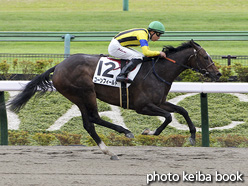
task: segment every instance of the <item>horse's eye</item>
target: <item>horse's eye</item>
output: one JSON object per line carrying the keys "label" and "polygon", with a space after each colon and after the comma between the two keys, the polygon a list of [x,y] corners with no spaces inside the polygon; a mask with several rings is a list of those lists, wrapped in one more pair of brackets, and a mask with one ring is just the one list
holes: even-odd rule
{"label": "horse's eye", "polygon": [[204,59],[208,60],[208,56],[204,56]]}

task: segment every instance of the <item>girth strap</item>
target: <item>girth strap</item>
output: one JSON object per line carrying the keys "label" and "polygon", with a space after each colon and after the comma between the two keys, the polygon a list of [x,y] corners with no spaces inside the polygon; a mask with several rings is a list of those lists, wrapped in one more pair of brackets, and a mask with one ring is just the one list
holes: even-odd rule
{"label": "girth strap", "polygon": [[[120,93],[120,106],[125,109],[129,109],[129,94],[128,90],[127,85],[125,82],[121,82]],[[126,64],[126,60],[121,60],[121,70]]]}

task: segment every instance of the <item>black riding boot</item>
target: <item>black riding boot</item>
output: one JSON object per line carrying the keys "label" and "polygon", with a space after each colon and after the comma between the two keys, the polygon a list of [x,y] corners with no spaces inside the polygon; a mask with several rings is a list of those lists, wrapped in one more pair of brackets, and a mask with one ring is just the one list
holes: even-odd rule
{"label": "black riding boot", "polygon": [[116,78],[116,81],[121,82],[132,83],[132,80],[127,78],[128,73],[132,71],[138,64],[142,62],[142,60],[140,59],[131,59],[129,63],[124,66],[120,73]]}

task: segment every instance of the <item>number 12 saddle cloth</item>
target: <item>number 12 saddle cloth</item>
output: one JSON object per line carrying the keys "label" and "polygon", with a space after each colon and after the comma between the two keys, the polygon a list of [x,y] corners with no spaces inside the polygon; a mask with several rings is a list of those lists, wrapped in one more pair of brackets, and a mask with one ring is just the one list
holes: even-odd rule
{"label": "number 12 saddle cloth", "polygon": [[[116,81],[116,77],[121,71],[121,60],[119,60],[107,57],[101,57],[99,61],[94,74],[93,81],[94,83],[104,85],[116,87],[121,87],[121,83]],[[142,63],[141,63],[137,65],[135,69],[128,74],[128,78],[132,80],[134,79],[138,72],[140,68]],[[126,86],[128,87],[132,84],[128,83],[127,84]]]}

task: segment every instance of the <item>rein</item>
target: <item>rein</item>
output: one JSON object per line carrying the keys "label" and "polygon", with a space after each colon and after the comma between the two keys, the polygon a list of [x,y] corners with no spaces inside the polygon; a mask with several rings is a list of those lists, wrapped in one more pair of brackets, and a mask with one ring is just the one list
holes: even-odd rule
{"label": "rein", "polygon": [[[187,69],[190,69],[196,72],[200,72],[201,74],[201,71],[203,75],[209,74],[208,73],[207,69],[211,66],[215,64],[213,63],[209,64],[206,68],[206,69],[200,67],[197,61],[196,63],[196,64],[198,68],[198,69],[193,68],[186,65],[176,63],[176,61],[171,59],[167,57],[165,59],[169,61],[174,63],[175,64],[183,67]],[[203,48],[200,48],[200,49],[194,52],[195,53],[191,55],[188,59],[189,62],[191,58],[194,57],[196,58],[195,60],[198,61],[196,60],[197,58],[197,56],[198,52]]]}
{"label": "rein", "polygon": [[[155,66],[159,59],[159,57],[157,57],[155,62],[153,57],[152,60],[152,67],[149,71],[145,76],[143,79],[144,81],[153,69],[153,75],[154,73],[155,77],[158,77],[156,78],[166,84],[171,85],[173,84],[165,80],[157,74],[155,70]],[[171,60],[168,60],[174,63],[177,62],[173,60],[169,58],[167,58]]]}
{"label": "rein", "polygon": [[[179,66],[184,67],[184,68],[194,70],[192,71],[203,73],[201,74],[205,75],[209,73],[207,70],[210,66],[214,65],[214,63],[209,64],[206,68],[206,69],[199,68],[201,67],[199,66],[198,61],[197,63],[196,61],[197,66],[199,69],[200,70],[193,68],[192,68],[186,65],[182,64],[180,64],[176,63],[176,61],[170,58],[166,57],[165,58],[165,59]],[[146,78],[151,71],[152,69],[153,71],[153,73],[157,78],[159,80],[162,82],[163,82],[168,85],[172,85],[173,84],[165,80],[156,73],[155,68],[155,64],[158,62],[159,58],[158,56],[156,60],[155,63],[153,58],[152,63],[152,68],[147,74],[144,78],[145,80]],[[194,57],[196,58],[195,60],[197,61],[197,56],[198,52],[203,48],[200,48],[200,49],[194,52],[195,53],[191,55],[188,59],[189,62],[191,58]]]}
{"label": "rein", "polygon": [[159,80],[168,85],[172,85],[172,83],[165,80],[156,73],[155,69],[155,65],[158,61],[159,57],[155,60],[157,61],[155,63],[153,59],[152,61],[153,63],[152,70],[153,68],[153,73]]}
{"label": "rein", "polygon": [[[151,71],[152,70],[153,70],[153,74],[155,75],[157,79],[164,83],[168,85],[172,85],[172,83],[165,80],[161,77],[159,76],[155,70],[155,66],[158,61],[159,57],[158,56],[156,60],[155,63],[153,58],[152,63],[152,68],[147,74],[144,78],[145,80],[146,78]],[[165,59],[175,64],[183,67],[187,69],[191,69],[197,72],[198,72],[198,70],[190,67],[189,66],[176,63],[176,61],[170,58],[166,57]]]}

